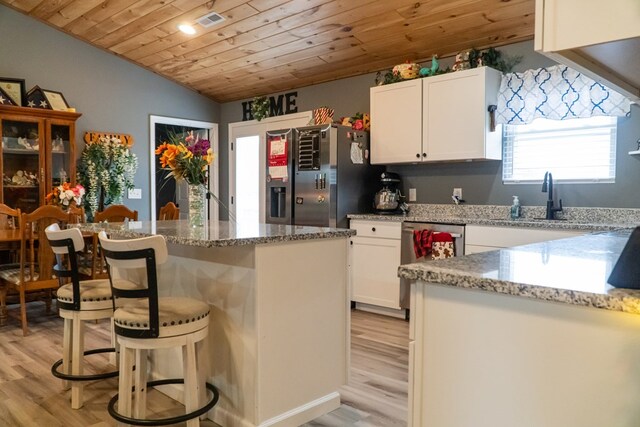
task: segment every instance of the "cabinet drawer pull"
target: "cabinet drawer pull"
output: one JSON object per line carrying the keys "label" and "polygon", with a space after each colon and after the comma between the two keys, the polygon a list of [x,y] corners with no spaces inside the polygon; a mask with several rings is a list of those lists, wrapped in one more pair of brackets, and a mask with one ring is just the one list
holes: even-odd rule
{"label": "cabinet drawer pull", "polygon": [[375,232],[376,230],[376,228],[374,227],[372,227],[372,232]]}

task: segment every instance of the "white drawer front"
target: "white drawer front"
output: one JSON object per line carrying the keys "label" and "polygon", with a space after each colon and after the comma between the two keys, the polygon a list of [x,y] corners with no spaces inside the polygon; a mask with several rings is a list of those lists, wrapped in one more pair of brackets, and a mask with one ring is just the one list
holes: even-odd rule
{"label": "white drawer front", "polygon": [[401,222],[383,221],[353,220],[350,223],[350,228],[356,230],[358,237],[372,237],[396,239],[401,239]]}

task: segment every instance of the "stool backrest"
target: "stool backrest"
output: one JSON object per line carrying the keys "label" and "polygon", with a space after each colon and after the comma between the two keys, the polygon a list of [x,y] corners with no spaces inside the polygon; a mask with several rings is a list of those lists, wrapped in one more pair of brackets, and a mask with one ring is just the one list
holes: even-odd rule
{"label": "stool backrest", "polygon": [[[158,297],[157,280],[157,266],[166,262],[168,255],[166,243],[164,237],[159,235],[127,240],[114,240],[107,237],[103,230],[98,236],[107,266],[114,302],[114,310],[118,302],[122,303],[124,298],[147,299],[149,322],[148,329],[139,329],[121,328],[115,325],[116,334],[138,338],[156,338],[159,334]],[[127,287],[119,287],[118,278],[125,278],[129,281]],[[130,287],[130,281],[136,281],[137,278],[139,287],[134,288]]]}
{"label": "stool backrest", "polygon": [[57,223],[53,223],[46,228],[45,232],[51,248],[56,257],[57,262],[53,269],[54,273],[59,279],[60,285],[64,284],[66,277],[71,279],[73,294],[73,302],[71,303],[58,300],[58,304],[61,308],[69,310],[80,310],[80,284],[77,258],[76,253],[84,250],[84,240],[82,234],[79,229],[75,228],[61,230]]}

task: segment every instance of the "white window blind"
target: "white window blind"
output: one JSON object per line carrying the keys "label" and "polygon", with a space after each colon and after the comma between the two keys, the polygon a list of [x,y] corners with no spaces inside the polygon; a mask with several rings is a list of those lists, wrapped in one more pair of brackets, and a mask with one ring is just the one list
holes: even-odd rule
{"label": "white window blind", "polygon": [[538,119],[527,125],[505,125],[503,139],[503,181],[507,183],[543,181],[545,171],[552,171],[554,180],[574,182],[615,182],[615,164],[617,117],[596,117],[557,121],[557,120]]}

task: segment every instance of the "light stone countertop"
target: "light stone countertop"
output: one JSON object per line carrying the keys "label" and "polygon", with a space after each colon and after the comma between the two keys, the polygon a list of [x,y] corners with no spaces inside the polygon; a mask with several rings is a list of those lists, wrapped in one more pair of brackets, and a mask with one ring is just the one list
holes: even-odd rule
{"label": "light stone countertop", "polygon": [[640,290],[614,288],[607,284],[607,280],[630,235],[632,230],[619,230],[612,232],[604,232],[474,254],[450,259],[403,265],[398,268],[398,277],[449,286],[486,291],[610,310],[640,314]]}
{"label": "light stone countertop", "polygon": [[592,222],[583,222],[564,220],[551,220],[522,218],[518,219],[490,218],[464,217],[454,217],[398,215],[353,214],[355,215],[348,215],[348,219],[402,222],[421,222],[438,223],[462,225],[481,225],[501,227],[519,227],[549,229],[599,231],[607,231],[633,227],[633,225],[626,223]]}
{"label": "light stone countertop", "polygon": [[410,206],[409,215],[401,215],[349,214],[348,219],[388,221],[399,222],[408,221],[442,223],[464,225],[481,225],[501,227],[516,227],[597,231],[607,231],[633,228],[640,224],[640,209],[622,208],[589,208],[569,207],[559,214],[560,220],[550,220],[540,219],[545,217],[545,207],[539,206],[522,206],[522,218],[514,220],[510,219],[510,207],[502,205],[467,205],[439,204],[416,204]]}
{"label": "light stone countertop", "polygon": [[104,230],[114,236],[128,238],[137,238],[154,235],[163,235],[168,243],[202,247],[220,247],[263,244],[305,240],[349,237],[356,234],[354,230],[317,227],[264,224],[246,224],[224,221],[211,221],[200,227],[191,227],[186,219],[176,221],[133,221],[126,223],[89,223],[79,224],[78,228],[85,231],[98,232]]}

